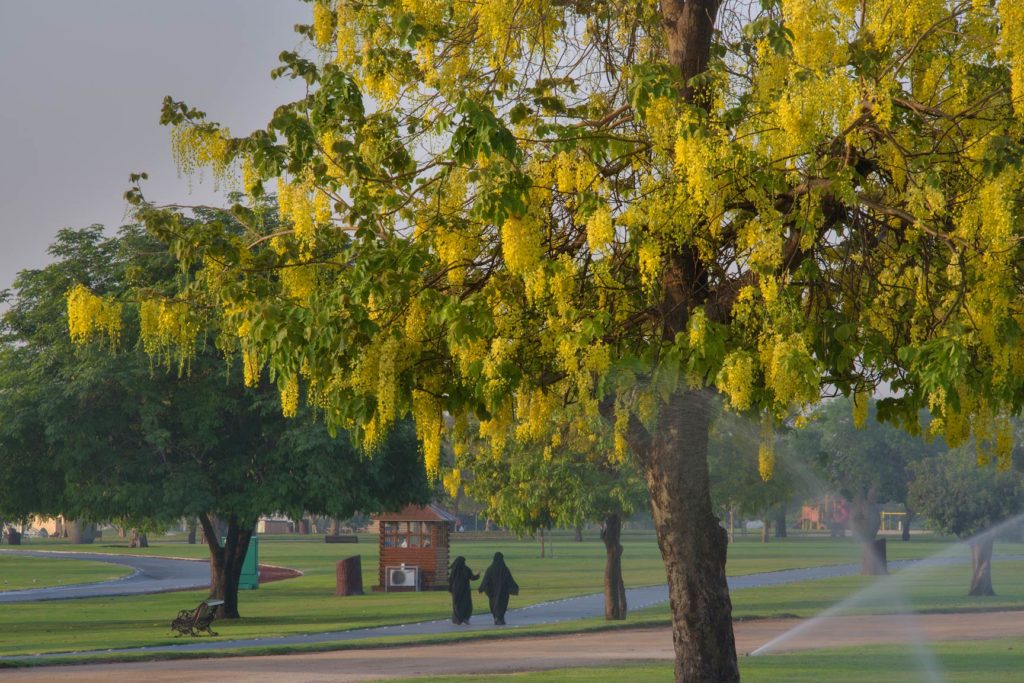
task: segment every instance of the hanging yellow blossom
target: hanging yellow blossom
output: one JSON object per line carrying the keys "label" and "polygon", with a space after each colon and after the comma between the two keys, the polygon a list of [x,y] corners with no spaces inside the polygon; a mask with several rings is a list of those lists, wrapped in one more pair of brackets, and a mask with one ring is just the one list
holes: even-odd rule
{"label": "hanging yellow blossom", "polygon": [[541,226],[530,218],[510,217],[504,222],[501,231],[503,257],[510,272],[521,275],[528,273],[540,260],[544,252],[543,240],[544,236]]}
{"label": "hanging yellow blossom", "polygon": [[313,32],[314,40],[320,49],[325,49],[333,44],[335,21],[335,13],[328,0],[315,0],[313,10]]}
{"label": "hanging yellow blossom", "polygon": [[73,287],[67,294],[67,310],[70,338],[76,344],[82,345],[90,341],[96,336],[102,333],[112,346],[116,347],[119,341],[122,327],[122,305],[114,301],[109,301],[97,296],[84,286],[80,284]]}
{"label": "hanging yellow blossom", "polygon": [[615,237],[615,232],[611,214],[607,207],[602,206],[590,216],[587,222],[587,240],[589,248],[594,252],[604,251],[613,241]]}
{"label": "hanging yellow blossom", "polygon": [[758,454],[758,463],[759,475],[763,481],[769,481],[774,477],[775,458],[774,443],[775,437],[773,420],[770,415],[766,413],[762,418],[760,433],[760,442]]}
{"label": "hanging yellow blossom", "polygon": [[297,376],[293,375],[280,384],[280,397],[283,416],[287,418],[296,416],[298,410],[299,396],[299,384]]}
{"label": "hanging yellow blossom", "polygon": [[866,422],[868,411],[869,400],[870,396],[868,392],[863,390],[855,392],[852,396],[853,422],[856,429],[863,428]]}

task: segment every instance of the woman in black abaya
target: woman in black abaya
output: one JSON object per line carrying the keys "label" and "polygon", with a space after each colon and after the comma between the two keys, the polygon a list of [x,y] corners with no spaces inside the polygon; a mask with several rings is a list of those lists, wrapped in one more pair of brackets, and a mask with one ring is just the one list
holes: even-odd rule
{"label": "woman in black abaya", "polygon": [[502,553],[496,552],[491,564],[485,572],[478,590],[488,595],[490,611],[493,616],[495,625],[505,625],[504,619],[510,595],[518,595],[519,588],[506,565]]}
{"label": "woman in black abaya", "polygon": [[457,556],[451,566],[449,572],[449,591],[452,596],[452,624],[468,624],[473,611],[470,581],[478,579],[480,574],[474,574],[467,565],[464,556]]}

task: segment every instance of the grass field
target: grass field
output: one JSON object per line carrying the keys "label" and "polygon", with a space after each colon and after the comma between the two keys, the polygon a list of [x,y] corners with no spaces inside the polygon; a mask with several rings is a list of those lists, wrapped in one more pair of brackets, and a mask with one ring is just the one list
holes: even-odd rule
{"label": "grass field", "polygon": [[[294,567],[306,573],[301,578],[267,584],[256,591],[245,591],[240,597],[241,620],[217,624],[221,640],[357,628],[442,618],[450,611],[449,595],[442,592],[392,594],[370,593],[364,596],[342,598],[334,597],[334,562],[353,553],[362,555],[365,586],[376,585],[377,539],[365,536],[358,545],[326,545],[320,537],[263,538],[260,548],[261,562]],[[6,605],[0,612],[0,655],[157,645],[176,642],[167,625],[179,609],[194,606],[205,594],[199,591],[154,595]],[[477,572],[484,569],[495,550],[501,550],[523,590],[512,607],[602,590],[604,547],[592,534],[584,543],[574,543],[570,537],[555,535],[554,556],[541,559],[537,542],[508,539],[452,543],[452,556],[463,554]],[[968,576],[966,566],[931,569],[908,583],[912,605],[921,610],[950,610],[1024,606],[1024,563],[998,562],[994,578],[998,598],[982,600],[964,598]],[[859,561],[860,548],[852,542],[799,536],[765,545],[742,537],[731,547],[728,567],[730,575]],[[736,617],[814,614],[863,588],[870,579],[851,577],[788,586],[734,591],[733,599]],[[663,583],[664,575],[653,533],[631,532],[625,535],[624,574],[628,587]],[[91,546],[69,546],[51,542],[34,544],[30,547],[206,558],[206,547],[164,541],[142,551],[98,543]],[[931,556],[949,545],[940,541],[917,539],[909,543],[890,542],[891,559]],[[667,605],[632,614],[626,625],[657,623],[667,620]],[[603,620],[597,620],[537,630],[554,631],[605,626]],[[880,599],[861,608],[879,611],[890,609],[891,601]],[[1021,545],[999,544],[997,553],[1024,553]],[[65,561],[53,561],[53,572],[60,571]]]}
{"label": "grass field", "polygon": [[[746,683],[818,683],[823,680],[832,683],[925,683],[932,680],[922,669],[920,660],[904,646],[869,646],[799,653],[740,658],[741,679]],[[942,680],[951,683],[1015,683],[1021,680],[1021,658],[1024,642],[1013,640],[963,641],[932,644],[929,648]],[[644,681],[648,683],[671,683],[674,679],[671,664],[658,664],[568,669],[543,672],[502,675],[439,677],[393,680],[392,683],[484,683],[495,681],[510,683],[619,683],[623,680]]]}
{"label": "grass field", "polygon": [[130,574],[132,570],[126,567],[99,562],[68,560],[55,561],[40,558],[20,557],[12,553],[0,552],[0,591],[6,591],[112,580]]}

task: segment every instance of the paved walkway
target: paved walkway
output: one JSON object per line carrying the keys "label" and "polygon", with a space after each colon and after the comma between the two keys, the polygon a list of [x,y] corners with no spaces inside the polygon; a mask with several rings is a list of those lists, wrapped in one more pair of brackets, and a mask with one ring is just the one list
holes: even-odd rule
{"label": "paved walkway", "polygon": [[[509,626],[495,627],[486,613],[477,615],[470,626],[456,626],[446,619],[380,627],[272,637],[228,640],[218,639],[193,640],[182,644],[90,651],[0,657],[0,661],[50,658],[58,656],[96,654],[107,655],[137,653],[199,653],[215,650],[243,648],[335,643],[399,636],[414,636],[504,630],[599,617],[604,615],[604,594],[596,593],[562,600],[541,603],[508,611],[506,619]],[[840,565],[797,569],[729,577],[729,591],[854,575],[860,572],[861,564]],[[667,586],[653,586],[626,590],[630,610],[638,610],[669,601]],[[946,557],[915,561],[894,561],[889,563],[890,568],[896,569],[924,563],[933,564],[963,563],[967,558]]]}
{"label": "paved walkway", "polygon": [[0,592],[0,604],[7,603],[132,595],[206,588],[210,582],[209,562],[161,557],[84,552],[13,550],[0,550],[0,552],[55,559],[99,561],[131,567],[134,571],[130,575],[107,581],[82,584]]}
{"label": "paved walkway", "polygon": [[[522,637],[500,645],[490,640],[268,656],[129,662],[3,670],[4,683],[45,683],[67,679],[82,683],[172,683],[209,680],[225,683],[343,683],[433,675],[477,674],[481,681],[494,674],[588,666],[613,666],[636,662],[672,662],[674,655],[670,628],[619,629],[589,633]],[[1024,612],[1001,612],[922,615],[908,619],[908,615],[867,615],[838,617],[820,623],[778,650],[798,650],[886,643],[903,643],[927,657],[926,643],[953,640],[985,640],[1003,638],[1024,638]],[[807,622],[797,619],[761,619],[734,623],[737,650],[741,655]]]}

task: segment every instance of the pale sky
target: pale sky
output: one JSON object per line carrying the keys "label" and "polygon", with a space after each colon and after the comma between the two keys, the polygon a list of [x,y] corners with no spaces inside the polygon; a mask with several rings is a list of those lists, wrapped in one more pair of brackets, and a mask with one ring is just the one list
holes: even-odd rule
{"label": "pale sky", "polygon": [[159,202],[224,203],[213,194],[212,180],[178,178],[170,154],[169,129],[158,124],[161,101],[166,94],[187,102],[242,135],[265,125],[276,106],[302,96],[304,84],[268,77],[281,51],[298,49],[302,44],[292,25],[310,22],[311,5],[293,0],[0,0],[0,289],[8,287],[19,270],[46,265],[46,249],[59,228],[105,224],[110,232],[127,220],[123,196],[131,171],[147,171],[150,179],[143,188],[148,198]]}

